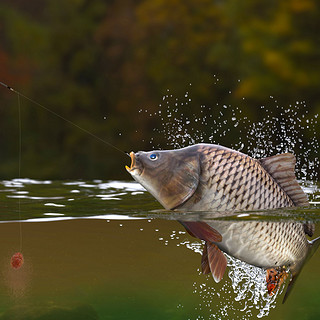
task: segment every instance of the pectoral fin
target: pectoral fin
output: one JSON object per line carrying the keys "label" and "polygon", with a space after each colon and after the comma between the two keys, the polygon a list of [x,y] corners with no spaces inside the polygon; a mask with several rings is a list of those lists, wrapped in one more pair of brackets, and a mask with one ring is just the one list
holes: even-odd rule
{"label": "pectoral fin", "polygon": [[200,221],[185,221],[179,220],[179,221],[185,228],[190,235],[202,240],[212,242],[221,242],[222,238],[221,234],[216,230],[208,225],[207,223]]}

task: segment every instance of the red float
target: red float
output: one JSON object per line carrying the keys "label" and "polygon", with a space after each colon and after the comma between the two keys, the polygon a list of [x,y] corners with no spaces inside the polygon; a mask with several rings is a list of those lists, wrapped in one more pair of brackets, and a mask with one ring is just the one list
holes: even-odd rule
{"label": "red float", "polygon": [[12,268],[17,269],[19,269],[23,264],[24,260],[23,255],[19,252],[15,253],[11,258],[11,264]]}

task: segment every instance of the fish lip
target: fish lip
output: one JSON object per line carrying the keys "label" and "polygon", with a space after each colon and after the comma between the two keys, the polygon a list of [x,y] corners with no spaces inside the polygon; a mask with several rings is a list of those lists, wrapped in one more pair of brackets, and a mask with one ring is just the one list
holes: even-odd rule
{"label": "fish lip", "polygon": [[140,175],[141,174],[141,170],[137,164],[136,157],[134,152],[130,152],[131,163],[130,167],[126,166],[125,167],[127,171],[131,174],[136,174]]}

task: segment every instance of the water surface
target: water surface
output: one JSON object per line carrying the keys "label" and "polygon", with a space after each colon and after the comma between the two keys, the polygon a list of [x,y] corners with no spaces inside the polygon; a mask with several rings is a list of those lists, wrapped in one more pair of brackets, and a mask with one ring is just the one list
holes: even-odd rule
{"label": "water surface", "polygon": [[[30,179],[17,179],[0,182],[0,237],[1,241],[0,258],[1,286],[0,319],[244,319],[260,317],[267,319],[318,319],[320,315],[318,306],[320,281],[320,251],[316,253],[305,266],[288,300],[282,304],[285,287],[271,297],[267,294],[264,270],[229,257],[226,274],[220,283],[215,283],[211,275],[204,276],[200,271],[201,252],[203,244],[201,240],[191,237],[177,220],[184,218],[197,220],[209,217],[208,213],[182,213],[165,211],[138,183],[119,181],[38,181]],[[238,212],[230,214],[225,220],[256,220],[312,222],[316,224],[314,237],[319,236],[320,206],[320,195],[316,184],[309,182],[304,187],[313,203],[309,209],[276,210],[259,212]],[[24,254],[24,265],[17,271],[10,266],[10,258],[17,250]]]}

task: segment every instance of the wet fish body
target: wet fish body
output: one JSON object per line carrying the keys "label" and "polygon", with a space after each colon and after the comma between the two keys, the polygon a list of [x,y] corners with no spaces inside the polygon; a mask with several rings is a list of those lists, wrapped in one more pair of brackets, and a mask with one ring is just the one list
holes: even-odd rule
{"label": "wet fish body", "polygon": [[166,209],[178,209],[196,211],[214,211],[269,209],[274,208],[300,206],[308,205],[308,200],[295,178],[294,168],[295,164],[295,157],[288,153],[258,160],[239,152],[222,146],[206,144],[199,144],[176,150],[131,153],[132,163],[130,168],[126,167],[128,172],[154,196]]}
{"label": "wet fish body", "polygon": [[[289,153],[282,154],[258,160],[239,152],[218,145],[202,144],[192,146],[176,150],[130,153],[132,161],[131,166],[126,168],[133,178],[142,185],[167,209],[177,209],[187,211],[218,211],[223,216],[223,212],[238,210],[251,210],[268,209],[309,205],[307,197],[296,180],[295,173],[295,156]],[[215,220],[207,222],[203,221],[179,221],[191,235],[205,241],[201,264],[203,273],[211,273],[217,283],[222,279],[227,265],[227,261],[223,251],[234,257],[253,265],[265,268],[289,267],[293,276],[284,299],[290,291],[295,280],[305,262],[319,246],[320,238],[310,242],[306,239],[306,233],[311,236],[313,231],[311,226],[298,223],[253,222],[233,223]],[[272,291],[277,285],[271,282],[275,279],[284,279],[283,275],[276,275],[273,270],[269,270],[268,290]]]}
{"label": "wet fish body", "polygon": [[306,237],[305,228],[303,224],[295,222],[275,222],[261,221],[257,222],[253,221],[240,222],[220,221],[207,221],[208,225],[216,230],[221,234],[222,238],[221,242],[216,242],[216,245],[223,251],[236,258],[253,265],[265,268],[273,268],[285,266],[296,270],[299,266],[300,262],[304,260],[309,249],[309,244]]}
{"label": "wet fish body", "polygon": [[[312,256],[320,244],[320,237],[310,241],[307,239],[306,235],[312,237],[314,232],[314,224],[310,223],[288,222],[254,221],[206,220],[208,221],[179,221],[191,235],[205,241],[201,264],[202,270],[204,274],[212,273],[214,279],[217,283],[222,279],[227,265],[227,261],[224,252],[240,260],[255,266],[261,267],[267,270],[267,277],[268,291],[274,294],[274,288],[278,288],[286,277],[284,269],[291,270],[292,278],[289,284],[283,301],[286,300],[303,266]],[[276,279],[275,283],[272,279]]]}

